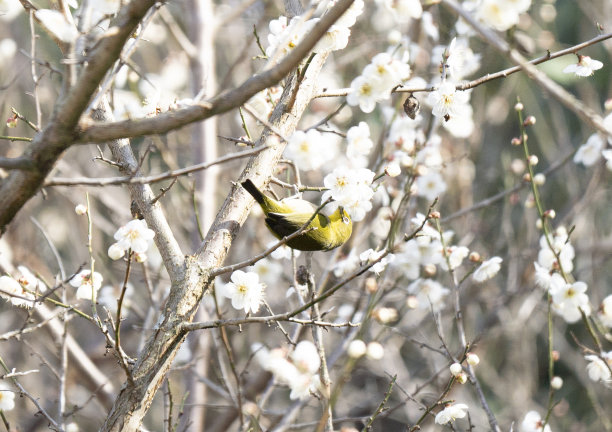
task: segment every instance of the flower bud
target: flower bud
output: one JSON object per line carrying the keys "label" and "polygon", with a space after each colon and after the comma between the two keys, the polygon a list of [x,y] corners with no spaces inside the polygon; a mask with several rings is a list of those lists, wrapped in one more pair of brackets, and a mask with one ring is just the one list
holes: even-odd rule
{"label": "flower bud", "polygon": [[536,173],[538,174],[534,175],[533,181],[536,185],[540,186],[544,184],[546,180],[546,176],[542,173]]}
{"label": "flower bud", "polygon": [[467,381],[467,376],[466,374],[462,372],[462,373],[458,375],[455,377],[457,381],[461,384],[465,384]]}
{"label": "flower bud", "polygon": [[469,365],[475,366],[479,364],[480,361],[479,356],[471,352],[466,355],[466,359]]}
{"label": "flower bud", "polygon": [[515,146],[519,146],[522,143],[520,138],[516,137],[513,137],[511,141],[511,145]]}
{"label": "flower bud", "polygon": [[470,262],[477,263],[481,262],[481,257],[479,253],[477,252],[471,252],[468,258]]}
{"label": "flower bud", "polygon": [[455,376],[456,377],[463,372],[463,369],[460,363],[452,363],[449,368],[451,375]]}
{"label": "flower bud", "polygon": [[437,269],[435,265],[430,263],[424,266],[423,269],[424,274],[428,277],[432,277],[437,273]]}
{"label": "flower bud", "polygon": [[518,113],[518,111],[522,111],[524,109],[524,105],[520,102],[519,102],[515,104],[514,108]]}
{"label": "flower bud", "polygon": [[357,339],[352,341],[351,342],[348,347],[347,352],[349,356],[350,357],[354,359],[360,358],[361,357],[366,354],[366,344],[361,340]]}
{"label": "flower bud", "polygon": [[118,243],[114,243],[109,247],[108,252],[108,256],[113,260],[117,260],[121,258],[125,255],[125,251]]}
{"label": "flower bud", "polygon": [[375,360],[379,360],[383,358],[384,354],[384,349],[382,345],[380,343],[376,342],[370,342],[367,346],[366,350],[366,354],[370,359]]}
{"label": "flower bud", "polygon": [[531,166],[534,166],[538,164],[539,160],[539,158],[535,155],[531,155],[528,157],[528,161]]}
{"label": "flower bud", "polygon": [[563,386],[563,380],[562,378],[558,376],[554,376],[551,381],[550,384],[550,385],[553,389],[558,390]]}
{"label": "flower bud", "polygon": [[524,126],[536,125],[536,120],[535,116],[531,115],[524,120]]}
{"label": "flower bud", "polygon": [[75,208],[75,213],[80,216],[83,215],[85,215],[87,212],[87,208],[86,206],[82,204],[78,204]]}
{"label": "flower bud", "polygon": [[368,293],[372,294],[376,292],[378,289],[378,285],[376,279],[372,277],[368,277],[365,281],[365,287]]}

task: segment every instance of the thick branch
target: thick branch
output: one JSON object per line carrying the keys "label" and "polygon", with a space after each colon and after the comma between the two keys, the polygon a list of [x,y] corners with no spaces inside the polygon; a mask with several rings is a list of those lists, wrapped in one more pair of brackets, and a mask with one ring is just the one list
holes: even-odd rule
{"label": "thick branch", "polygon": [[355,0],[342,0],[330,9],[295,48],[275,66],[250,78],[238,87],[230,91],[224,92],[209,100],[189,107],[166,112],[154,117],[122,121],[114,123],[101,125],[82,125],[82,130],[75,138],[75,142],[86,143],[96,143],[103,142],[113,139],[155,134],[163,134],[195,122],[200,121],[236,108],[242,105],[258,92],[276,84],[298,65],[301,60],[308,55],[318,41],[350,5]]}
{"label": "thick branch", "polygon": [[31,160],[33,168],[27,171],[19,170],[12,171],[9,177],[0,182],[0,234],[4,231],[7,225],[21,208],[40,188],[45,178],[66,149],[74,143],[74,129],[107,70],[111,67],[119,55],[122,47],[147,11],[156,2],[153,0],[134,0],[125,6],[114,24],[101,38],[92,50],[82,74],[76,84],[63,100],[58,101],[49,124],[36,136],[22,157]]}
{"label": "thick branch", "polygon": [[[181,280],[174,279],[170,294],[162,312],[162,318],[145,346],[133,371],[134,385],[125,383],[101,431],[133,431],[138,428],[166,374],[186,334],[183,325],[192,321],[204,293],[211,288],[213,279],[210,275],[214,269],[222,265],[231,245],[247,215],[253,199],[236,184],[227,197],[201,247],[195,255],[187,259],[185,277]],[[317,55],[311,62],[303,80],[298,80],[294,74],[288,80],[280,100],[270,119],[271,125],[285,136],[291,136],[312,96],[319,72],[327,55]],[[261,185],[271,177],[285,146],[266,129],[257,144],[269,147],[252,158],[243,172],[241,178],[248,176]],[[336,18],[351,5],[353,0],[340,0],[333,9]]]}

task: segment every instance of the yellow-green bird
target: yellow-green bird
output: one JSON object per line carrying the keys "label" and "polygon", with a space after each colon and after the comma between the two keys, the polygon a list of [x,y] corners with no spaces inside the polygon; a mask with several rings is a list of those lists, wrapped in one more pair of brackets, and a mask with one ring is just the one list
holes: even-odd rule
{"label": "yellow-green bird", "polygon": [[[300,199],[290,198],[279,201],[265,195],[255,186],[251,180],[247,179],[240,184],[255,200],[261,207],[266,217],[265,222],[270,231],[279,239],[291,235],[300,229],[312,216],[316,209],[310,202]],[[287,245],[294,249],[305,251],[329,251],[342,245],[350,238],[352,231],[352,220],[341,205],[329,216],[319,213],[314,218],[303,233],[288,241]]]}

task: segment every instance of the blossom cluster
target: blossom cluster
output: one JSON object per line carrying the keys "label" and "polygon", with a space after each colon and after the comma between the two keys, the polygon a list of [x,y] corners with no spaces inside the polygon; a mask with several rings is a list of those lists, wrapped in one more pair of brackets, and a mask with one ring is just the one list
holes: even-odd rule
{"label": "blossom cluster", "polygon": [[555,230],[548,239],[546,234],[540,238],[540,249],[537,262],[534,263],[535,271],[535,281],[538,286],[546,290],[552,298],[552,307],[554,312],[559,315],[568,323],[573,323],[581,319],[582,313],[588,316],[591,312],[587,290],[587,284],[581,281],[571,282],[564,279],[573,271],[573,260],[575,256],[575,252],[565,228],[561,226]]}
{"label": "blossom cluster", "polygon": [[574,155],[574,162],[583,164],[585,166],[591,166],[597,163],[603,158],[606,162],[606,168],[612,172],[612,148],[607,147],[612,144],[612,112],[603,119],[603,124],[606,129],[610,131],[610,136],[606,137],[599,133],[595,133],[589,136],[586,142],[580,146]]}
{"label": "blossom cluster", "polygon": [[262,368],[272,373],[279,384],[288,385],[291,390],[289,398],[293,400],[307,398],[311,393],[316,394],[320,388],[321,382],[318,373],[321,361],[315,345],[309,341],[300,341],[288,356],[286,350],[279,348],[270,350],[258,344],[254,345],[253,349],[256,358]]}
{"label": "blossom cluster", "polygon": [[114,239],[118,241],[112,244],[108,250],[108,254],[111,259],[116,260],[124,256],[127,250],[134,253],[137,261],[142,262],[146,260],[146,253],[151,244],[155,234],[153,230],[149,229],[144,219],[134,219],[118,229],[114,235]]}
{"label": "blossom cluster", "polygon": [[[269,25],[268,46],[266,50],[266,56],[274,62],[290,53],[310,31],[319,20],[319,18],[314,18],[307,20],[300,16],[296,16],[290,20],[284,16],[280,16],[279,18],[271,21]],[[364,4],[363,0],[357,0],[353,4],[328,30],[324,36],[319,40],[313,51],[317,53],[341,50],[347,46],[350,35],[350,28],[355,22],[357,17],[363,12]],[[334,1],[329,3],[328,8],[333,6]]]}
{"label": "blossom cluster", "polygon": [[376,103],[388,99],[393,88],[402,83],[409,78],[411,70],[409,65],[407,64],[408,58],[398,59],[394,58],[391,54],[385,52],[375,55],[367,66],[363,69],[362,74],[357,77],[352,81],[350,86],[351,90],[347,97],[347,103],[352,106],[359,106],[364,113],[369,113],[374,110]]}
{"label": "blossom cluster", "polygon": [[351,169],[342,166],[337,168],[331,173],[324,177],[324,185],[328,189],[322,196],[322,202],[326,201],[331,197],[334,201],[331,206],[343,206],[354,222],[363,220],[367,212],[371,210],[374,193],[372,186],[375,173],[366,168]]}

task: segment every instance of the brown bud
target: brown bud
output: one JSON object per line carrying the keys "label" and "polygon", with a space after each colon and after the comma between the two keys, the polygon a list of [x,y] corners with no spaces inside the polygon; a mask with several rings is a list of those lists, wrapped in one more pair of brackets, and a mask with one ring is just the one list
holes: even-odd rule
{"label": "brown bud", "polygon": [[412,93],[411,93],[405,101],[403,105],[404,110],[405,112],[408,116],[409,117],[414,120],[418,114],[420,110],[420,104],[418,100],[414,97]]}

